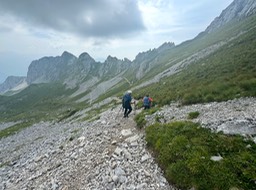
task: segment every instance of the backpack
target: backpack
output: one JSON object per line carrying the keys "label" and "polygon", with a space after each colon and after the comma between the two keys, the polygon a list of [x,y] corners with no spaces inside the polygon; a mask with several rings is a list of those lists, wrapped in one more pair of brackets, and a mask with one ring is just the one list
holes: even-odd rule
{"label": "backpack", "polygon": [[145,106],[149,106],[150,104],[149,96],[148,98],[147,96],[143,98],[143,105]]}
{"label": "backpack", "polygon": [[122,99],[122,105],[124,109],[128,104],[129,104],[131,100],[131,96],[129,94],[125,94]]}

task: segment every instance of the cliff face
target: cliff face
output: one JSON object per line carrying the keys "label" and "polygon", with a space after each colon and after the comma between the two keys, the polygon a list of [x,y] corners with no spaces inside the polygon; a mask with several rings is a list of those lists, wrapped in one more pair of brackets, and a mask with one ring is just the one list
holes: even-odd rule
{"label": "cliff face", "polygon": [[74,63],[77,59],[76,57],[71,54],[67,52],[64,52],[61,56],[53,57],[44,57],[38,60],[32,61],[28,69],[27,78],[27,80],[28,84],[37,83],[43,83],[54,82],[58,81],[65,76],[66,73],[69,69]]}
{"label": "cliff face", "polygon": [[113,76],[117,75],[129,67],[130,62],[128,59],[120,60],[114,57],[109,56],[104,63],[97,62],[86,52],[81,54],[78,58],[68,52],[64,52],[61,56],[53,57],[44,57],[38,60],[32,62],[28,69],[27,80],[29,84],[36,83],[62,82],[70,80],[76,80],[78,83],[87,77],[100,77]]}
{"label": "cliff face", "polygon": [[256,1],[254,0],[235,0],[224,10],[223,10],[220,16],[215,18],[213,22],[209,25],[205,31],[205,32],[210,33],[224,25],[233,20],[239,20],[252,15],[256,13]]}

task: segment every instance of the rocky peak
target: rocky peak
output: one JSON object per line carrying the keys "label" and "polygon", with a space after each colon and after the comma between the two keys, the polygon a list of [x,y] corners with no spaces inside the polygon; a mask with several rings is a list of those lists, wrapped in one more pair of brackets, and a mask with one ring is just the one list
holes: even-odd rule
{"label": "rocky peak", "polygon": [[99,75],[101,76],[106,75],[110,76],[114,76],[120,73],[128,68],[131,63],[132,62],[128,59],[121,60],[116,57],[111,56],[109,55],[103,64],[102,64],[100,69],[99,70]]}
{"label": "rocky peak", "polygon": [[175,47],[175,44],[172,42],[166,42],[164,43],[160,46],[157,48],[157,50],[159,53],[164,51],[167,50],[171,49]]}
{"label": "rocky peak", "polygon": [[81,54],[78,59],[83,62],[91,62],[89,63],[94,62],[96,61],[87,53],[85,52]]}
{"label": "rocky peak", "polygon": [[27,80],[28,84],[35,83],[42,83],[55,82],[61,80],[66,74],[70,65],[74,64],[76,62],[77,58],[73,55],[67,52],[62,52],[64,53],[60,56],[52,57],[53,56],[48,57],[44,57],[38,60],[32,61],[28,69],[27,78]]}
{"label": "rocky peak", "polygon": [[76,57],[72,54],[66,51],[64,51],[61,56],[62,58],[63,59],[68,60],[72,59],[76,59]]}
{"label": "rocky peak", "polygon": [[210,33],[216,29],[219,28],[229,22],[233,20],[239,20],[252,15],[256,13],[256,1],[254,0],[235,0],[224,10],[223,10],[219,17],[216,17],[213,22],[209,25],[205,31],[208,33]]}
{"label": "rocky peak", "polygon": [[106,60],[105,62],[114,62],[112,61],[117,62],[118,60],[118,58],[114,57],[113,57],[109,55]]}
{"label": "rocky peak", "polygon": [[141,62],[147,60],[149,60],[155,57],[160,53],[173,48],[175,47],[175,44],[172,42],[166,42],[164,43],[156,49],[156,48],[148,50],[149,51],[144,52],[140,52],[135,58],[134,62]]}

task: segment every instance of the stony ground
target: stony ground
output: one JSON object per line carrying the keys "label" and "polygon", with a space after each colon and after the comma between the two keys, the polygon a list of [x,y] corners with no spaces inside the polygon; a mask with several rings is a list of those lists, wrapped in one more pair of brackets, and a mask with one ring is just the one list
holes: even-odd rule
{"label": "stony ground", "polygon": [[46,190],[50,189],[57,190],[73,190],[77,189],[81,190],[120,189],[133,190],[138,189],[161,189],[166,190],[175,188],[170,187],[153,158],[147,150],[143,132],[138,131],[133,120],[133,114],[128,118],[124,119],[120,112],[118,116],[118,109],[105,111],[101,116],[100,120],[90,123],[85,122],[83,123],[40,123],[28,128],[17,134],[0,140],[0,159],[2,167],[0,169],[0,189],[20,190],[25,189]]}
{"label": "stony ground", "polygon": [[[230,100],[225,102],[215,102],[202,104],[198,104],[180,107],[178,103],[174,103],[169,106],[165,106],[159,111],[152,115],[147,116],[146,119],[149,125],[150,124],[154,123],[156,117],[160,118],[159,120],[163,123],[168,123],[168,122],[184,120],[189,120],[200,123],[204,127],[209,128],[217,132],[222,131],[226,134],[239,134],[244,136],[251,137],[256,143],[256,98],[243,98],[239,99]],[[199,116],[194,119],[188,119],[188,115],[192,112],[198,112]]]}
{"label": "stony ground", "polygon": [[[137,130],[136,125],[133,120],[133,113],[130,118],[124,119],[119,111],[119,107],[102,113],[99,120],[92,122],[73,122],[53,123],[41,122],[14,135],[0,140],[0,190],[28,190],[32,189],[39,190],[101,190],[114,189],[137,190],[142,189],[163,190],[176,189],[168,184],[162,172],[147,149],[143,131]],[[187,120],[188,113],[196,111],[200,113],[198,118],[191,120],[217,131],[222,130],[227,133],[236,133],[249,136],[255,139],[256,131],[256,98],[245,98],[240,99],[218,103],[200,104],[181,107],[176,103],[163,107],[161,110],[150,116],[146,116],[148,123],[154,123],[157,116],[161,122],[168,122],[178,120]],[[13,124],[0,124],[0,129],[8,127]]]}

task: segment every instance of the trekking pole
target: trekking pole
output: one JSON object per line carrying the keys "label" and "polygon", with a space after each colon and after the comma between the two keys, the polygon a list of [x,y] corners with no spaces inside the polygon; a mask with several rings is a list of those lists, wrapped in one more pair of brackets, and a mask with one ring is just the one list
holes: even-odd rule
{"label": "trekking pole", "polygon": [[134,99],[134,115],[136,115],[136,101]]}
{"label": "trekking pole", "polygon": [[115,119],[117,119],[118,116],[120,112],[123,108],[123,106],[121,106],[117,114]]}

